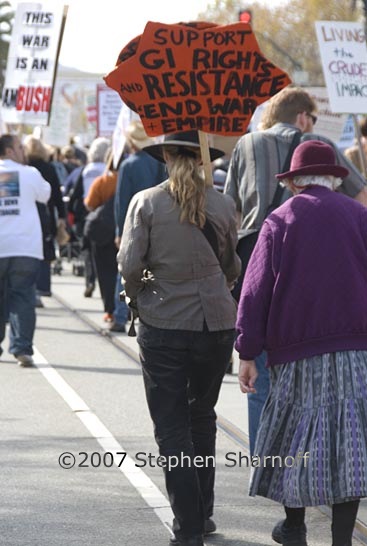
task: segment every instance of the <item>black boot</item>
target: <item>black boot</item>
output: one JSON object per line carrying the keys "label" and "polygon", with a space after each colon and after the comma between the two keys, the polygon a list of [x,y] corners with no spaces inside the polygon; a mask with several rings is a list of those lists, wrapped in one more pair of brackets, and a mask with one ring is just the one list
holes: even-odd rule
{"label": "black boot", "polygon": [[356,500],[332,505],[332,523],[331,527],[332,533],[332,546],[352,546],[352,536],[359,505],[359,500]]}
{"label": "black boot", "polygon": [[272,539],[276,542],[285,546],[307,546],[307,542],[306,537],[307,533],[307,529],[305,524],[295,527],[287,528],[284,524],[286,520],[282,520],[277,523],[273,529],[272,534]]}

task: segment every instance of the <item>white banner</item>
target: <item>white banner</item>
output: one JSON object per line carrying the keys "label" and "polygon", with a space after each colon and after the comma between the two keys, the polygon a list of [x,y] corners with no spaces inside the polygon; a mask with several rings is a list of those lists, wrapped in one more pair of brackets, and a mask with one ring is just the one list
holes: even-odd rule
{"label": "white banner", "polygon": [[328,91],[326,87],[307,87],[306,89],[316,103],[317,105],[317,113],[318,120],[313,129],[314,133],[328,138],[339,146],[341,135],[343,134],[344,128],[348,118],[347,114],[334,112],[331,107],[328,95]]}
{"label": "white banner", "polygon": [[362,23],[329,21],[319,21],[315,23],[326,86],[328,90],[330,104],[332,112],[349,113],[367,113],[367,55],[366,38]]}
{"label": "white banner", "polygon": [[126,143],[126,139],[125,132],[130,123],[135,120],[140,120],[140,116],[126,106],[127,105],[120,100],[120,110],[118,118],[113,133],[112,141],[113,155],[113,164],[115,168],[116,168],[121,157]]}
{"label": "white banner", "polygon": [[3,121],[7,123],[39,125],[47,125],[51,108],[53,85],[57,64],[59,48],[62,37],[63,25],[67,7],[46,2],[22,3],[17,5],[8,58],[5,82],[2,99],[2,113]]}
{"label": "white banner", "polygon": [[104,84],[97,84],[97,136],[110,138],[113,134],[119,117],[122,102],[118,93]]}

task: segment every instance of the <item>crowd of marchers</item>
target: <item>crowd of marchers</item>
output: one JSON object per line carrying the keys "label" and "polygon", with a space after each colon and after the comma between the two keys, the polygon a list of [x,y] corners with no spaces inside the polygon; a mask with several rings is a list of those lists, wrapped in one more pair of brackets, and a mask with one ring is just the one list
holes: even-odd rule
{"label": "crowd of marchers", "polygon": [[[167,135],[158,142],[148,136],[137,118],[125,129],[126,144],[119,158],[113,157],[111,140],[97,137],[86,150],[72,143],[58,150],[34,136],[0,135],[0,345],[4,342],[8,323],[9,351],[21,367],[32,366],[36,310],[52,292],[52,274],[63,265],[63,256],[75,253],[85,280],[84,297],[92,297],[98,284],[106,325],[112,332],[126,333],[128,323],[138,317],[138,342],[146,397],[160,456],[169,460],[215,460],[216,436],[216,406],[224,374],[228,372],[234,348],[239,354],[239,387],[248,400],[250,456],[270,461],[283,460],[307,453],[307,465],[262,464],[252,470],[249,495],[261,495],[284,506],[284,516],[270,533],[274,541],[285,546],[307,546],[306,507],[325,505],[332,507],[331,546],[350,546],[360,501],[367,494],[367,185],[363,155],[367,153],[367,118],[360,119],[361,143],[342,152],[333,141],[317,134],[317,105],[304,89],[288,86],[269,100],[259,126],[240,137],[230,154],[209,146],[214,185],[204,174],[198,133],[192,130]],[[173,514],[171,545],[203,546],[206,535],[215,533],[214,506],[215,464],[199,465],[164,466],[165,482]]]}

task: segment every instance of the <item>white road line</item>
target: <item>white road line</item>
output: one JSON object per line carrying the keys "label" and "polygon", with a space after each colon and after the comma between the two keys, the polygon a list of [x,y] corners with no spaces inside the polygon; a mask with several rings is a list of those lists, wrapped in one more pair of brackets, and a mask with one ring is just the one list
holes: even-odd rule
{"label": "white road line", "polygon": [[[34,346],[34,362],[40,372],[49,383],[75,413],[90,433],[99,443],[105,452],[110,452],[115,455],[114,459],[117,463],[119,459],[117,453],[126,451],[97,416],[87,405],[84,401],[51,365],[47,361],[41,353]],[[157,516],[166,528],[171,532],[171,526],[173,515],[168,500],[161,492],[152,481],[140,468],[136,467],[133,459],[127,455],[119,469],[129,481],[145,501],[154,511]]]}

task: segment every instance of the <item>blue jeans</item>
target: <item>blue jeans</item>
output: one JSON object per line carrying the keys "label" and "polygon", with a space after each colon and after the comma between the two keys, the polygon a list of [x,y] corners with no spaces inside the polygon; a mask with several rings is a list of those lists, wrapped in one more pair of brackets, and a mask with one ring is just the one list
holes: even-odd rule
{"label": "blue jeans", "polygon": [[[205,330],[201,332],[159,329],[140,322],[138,338],[147,401],[160,454],[170,460],[176,457],[180,464],[174,468],[164,469],[167,492],[175,518],[174,531],[179,540],[203,534],[204,521],[213,514],[215,468],[216,414],[214,409],[226,369],[233,350],[234,330],[211,332]],[[202,457],[203,467],[188,462],[195,457]]]}
{"label": "blue jeans", "polygon": [[39,271],[40,260],[29,257],[11,257],[7,258],[0,258],[0,345],[5,336],[6,316],[6,308],[10,325],[10,341],[9,352],[15,355],[22,354],[33,355],[33,339],[36,321],[35,306],[35,298],[36,284]]}
{"label": "blue jeans", "polygon": [[124,301],[120,301],[119,295],[122,290],[124,290],[124,287],[122,283],[120,273],[117,273],[116,283],[115,288],[115,307],[113,315],[115,323],[120,324],[126,324],[128,318],[129,310],[127,305]]}
{"label": "blue jeans", "polygon": [[265,367],[266,361],[266,352],[262,352],[255,360],[258,373],[258,377],[255,383],[256,393],[251,394],[247,394],[248,400],[248,413],[249,431],[250,453],[252,455],[256,455],[254,452],[257,432],[262,411],[264,405],[269,393],[270,384],[269,377],[269,370]]}

